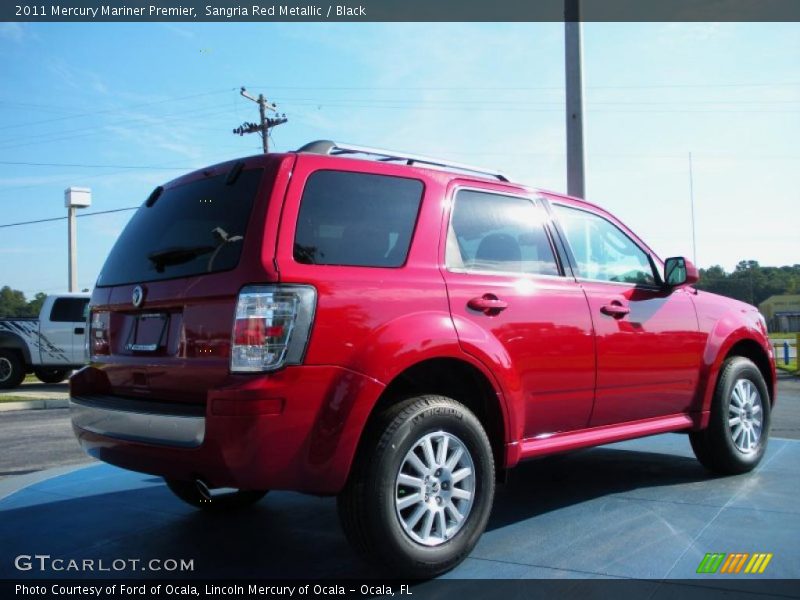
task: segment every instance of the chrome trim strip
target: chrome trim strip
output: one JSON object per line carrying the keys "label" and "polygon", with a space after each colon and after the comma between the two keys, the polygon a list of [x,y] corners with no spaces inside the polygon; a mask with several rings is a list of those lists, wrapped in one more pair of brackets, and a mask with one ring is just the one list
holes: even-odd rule
{"label": "chrome trim strip", "polygon": [[[205,417],[201,415],[193,415],[167,414],[155,412],[144,407],[140,410],[108,408],[109,397],[100,397],[100,402],[94,403],[91,397],[70,397],[69,403],[71,419],[74,426],[83,430],[108,437],[131,441],[170,446],[189,448],[201,446],[205,435]],[[125,399],[120,398],[121,403],[125,403]]]}

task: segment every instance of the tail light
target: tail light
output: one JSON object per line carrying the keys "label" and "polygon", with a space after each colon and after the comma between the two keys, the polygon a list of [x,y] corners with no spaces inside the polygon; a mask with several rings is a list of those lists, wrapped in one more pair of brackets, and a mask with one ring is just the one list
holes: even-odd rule
{"label": "tail light", "polygon": [[87,342],[90,357],[98,355],[108,355],[110,350],[109,345],[109,329],[110,313],[107,311],[92,311],[90,314],[90,321],[89,334]]}
{"label": "tail light", "polygon": [[270,286],[250,286],[243,288],[238,297],[232,336],[231,357],[231,372],[260,372],[276,370],[286,365],[301,364],[305,353],[316,306],[316,290],[309,286],[274,285]]}

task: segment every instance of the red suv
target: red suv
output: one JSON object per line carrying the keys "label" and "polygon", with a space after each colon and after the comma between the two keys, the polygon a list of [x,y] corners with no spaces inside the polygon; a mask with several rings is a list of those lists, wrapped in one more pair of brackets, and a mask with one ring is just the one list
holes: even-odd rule
{"label": "red suv", "polygon": [[344,533],[363,555],[388,567],[395,575],[429,577],[452,568],[469,554],[488,522],[496,480],[521,460],[663,432],[687,432],[700,463],[718,473],[742,473],[755,467],[765,452],[775,391],[775,368],[764,320],[754,307],[694,289],[698,270],[682,256],[661,261],[634,233],[606,211],[584,201],[511,183],[502,174],[424,157],[317,141],[291,153],[253,156],[193,172],[156,189],[133,217],[106,260],[91,299],[89,364],[70,379],[73,430],[88,454],[123,468],[160,475],[179,498],[202,509],[222,510],[248,506],[273,489],[336,496]]}

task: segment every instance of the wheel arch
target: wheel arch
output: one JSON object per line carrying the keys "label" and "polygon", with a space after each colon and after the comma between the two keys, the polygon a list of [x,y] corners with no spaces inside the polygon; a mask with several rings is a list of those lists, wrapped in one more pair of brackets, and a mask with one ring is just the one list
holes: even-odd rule
{"label": "wheel arch", "polygon": [[730,331],[726,337],[712,335],[709,344],[706,349],[702,379],[703,383],[698,390],[701,400],[699,418],[697,429],[703,429],[707,426],[714,393],[725,361],[734,356],[741,356],[749,359],[756,365],[766,382],[770,398],[770,405],[774,406],[776,398],[776,377],[774,365],[767,343],[744,326]]}
{"label": "wheel arch", "polygon": [[8,350],[15,351],[20,357],[23,362],[26,369],[27,370],[32,363],[30,349],[21,336],[10,332],[0,332],[0,350]]}
{"label": "wheel arch", "polygon": [[747,358],[753,362],[758,368],[766,382],[770,397],[770,404],[774,406],[775,398],[775,378],[772,369],[772,365],[769,356],[762,346],[756,341],[750,338],[743,338],[734,343],[730,348],[724,357],[723,362],[734,356],[738,356]]}
{"label": "wheel arch", "polygon": [[507,415],[502,402],[502,396],[491,376],[467,359],[451,357],[426,358],[407,367],[395,375],[383,391],[373,407],[362,431],[356,453],[356,457],[362,450],[362,446],[369,437],[370,430],[377,422],[380,416],[389,407],[411,396],[427,394],[434,394],[448,397],[462,403],[474,413],[484,428],[490,441],[495,462],[500,473],[505,466],[505,447],[508,440],[508,430]]}

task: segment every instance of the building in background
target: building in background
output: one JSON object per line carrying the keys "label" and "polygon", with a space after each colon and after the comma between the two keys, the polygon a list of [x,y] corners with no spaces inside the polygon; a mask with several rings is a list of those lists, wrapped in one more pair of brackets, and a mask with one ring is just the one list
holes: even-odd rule
{"label": "building in background", "polygon": [[758,308],[767,320],[769,331],[774,333],[785,332],[800,332],[800,295],[774,295],[759,304]]}

